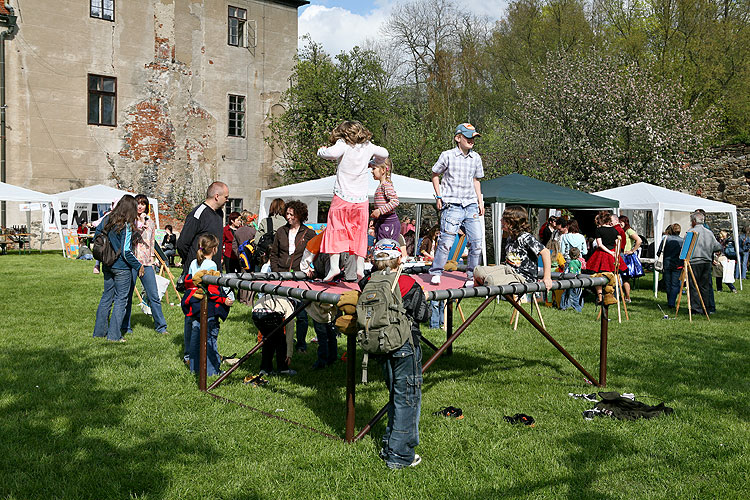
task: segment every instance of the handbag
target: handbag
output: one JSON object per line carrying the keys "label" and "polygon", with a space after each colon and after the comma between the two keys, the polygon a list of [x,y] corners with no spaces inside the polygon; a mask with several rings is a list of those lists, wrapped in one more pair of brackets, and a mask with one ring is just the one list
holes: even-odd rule
{"label": "handbag", "polygon": [[657,257],[654,263],[654,270],[657,272],[662,272],[664,268],[664,246],[666,238],[667,237],[663,237],[659,249]]}
{"label": "handbag", "polygon": [[627,254],[623,255],[623,259],[627,266],[627,273],[630,277],[635,278],[640,277],[644,275],[642,265],[636,253],[632,254]]}

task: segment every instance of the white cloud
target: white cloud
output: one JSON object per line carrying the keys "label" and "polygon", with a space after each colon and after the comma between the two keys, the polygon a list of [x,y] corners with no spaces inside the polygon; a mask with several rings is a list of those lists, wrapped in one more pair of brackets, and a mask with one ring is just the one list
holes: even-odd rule
{"label": "white cloud", "polygon": [[[381,27],[387,20],[392,10],[393,6],[399,3],[395,0],[375,0],[373,9],[365,15],[361,15],[340,7],[328,7],[316,4],[307,6],[298,19],[298,32],[300,37],[308,33],[314,41],[321,44],[328,53],[335,55],[343,51],[348,51],[357,45],[361,45],[366,39],[377,39]],[[503,16],[507,6],[507,0],[462,0],[457,4],[461,10],[472,12],[477,15],[485,16],[494,21],[499,19]]]}
{"label": "white cloud", "polygon": [[308,33],[314,41],[321,44],[328,53],[335,55],[343,51],[348,51],[357,45],[361,45],[366,40],[376,38],[381,25],[386,21],[390,8],[378,8],[363,16],[339,7],[330,8],[319,5],[309,5],[299,17],[298,32],[300,37]]}

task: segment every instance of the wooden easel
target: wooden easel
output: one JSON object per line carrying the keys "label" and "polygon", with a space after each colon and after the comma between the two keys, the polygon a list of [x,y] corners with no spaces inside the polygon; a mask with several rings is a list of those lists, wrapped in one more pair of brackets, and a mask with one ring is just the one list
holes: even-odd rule
{"label": "wooden easel", "polygon": [[[622,323],[620,304],[620,298],[622,298],[622,304],[625,311],[625,317],[629,322],[629,317],[626,303],[624,299],[624,294],[623,294],[621,278],[619,274],[620,244],[620,238],[618,237],[615,248],[614,263],[615,287],[615,296],[617,304],[618,319],[618,323]],[[601,309],[599,309],[597,316],[598,321],[601,317]]]}
{"label": "wooden easel", "polygon": [[[534,307],[535,308],[539,317],[542,327],[546,329],[543,318],[541,314],[541,310],[534,294],[530,294],[532,295],[531,299],[530,310],[530,316],[533,316]],[[518,322],[520,315],[517,309],[514,308],[511,315],[510,322],[513,326],[514,331],[517,330]],[[514,296],[514,300],[519,301],[521,296]]]}
{"label": "wooden easel", "polygon": [[[683,289],[686,289],[689,319],[692,323],[692,311],[689,285],[688,280],[688,276],[692,281],[696,289],[705,316],[710,322],[710,318],[697,282],[689,262],[698,238],[698,233],[688,231],[686,234],[686,243],[689,245],[686,247],[684,242],[680,255],[683,260],[683,269],[680,278],[680,291],[677,298],[675,316],[676,318],[679,311]],[[688,243],[687,241],[687,234],[693,235]]]}
{"label": "wooden easel", "polygon": [[[448,261],[453,261],[457,263],[459,258],[460,258],[466,245],[466,234],[461,234],[454,244],[453,251],[449,257]],[[444,330],[448,331],[447,330],[448,319],[447,318],[447,306],[443,313],[443,320]],[[457,303],[456,306],[459,313],[461,317],[462,321],[465,321],[465,316],[459,303]]]}
{"label": "wooden easel", "polygon": [[[160,268],[159,275],[163,277],[166,274],[170,280],[171,283],[177,297],[177,303],[181,302],[181,297],[179,293],[176,288],[176,285],[174,277],[162,256],[160,255],[159,251],[155,251],[154,254],[160,263]],[[144,302],[137,286],[134,289],[136,295],[138,299],[138,303]],[[165,297],[170,306],[175,304],[169,301],[169,288],[165,293]]]}

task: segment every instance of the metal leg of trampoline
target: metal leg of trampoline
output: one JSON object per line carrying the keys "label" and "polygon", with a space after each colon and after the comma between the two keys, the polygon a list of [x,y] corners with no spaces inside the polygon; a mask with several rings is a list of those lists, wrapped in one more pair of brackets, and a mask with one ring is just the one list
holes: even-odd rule
{"label": "metal leg of trampoline", "polygon": [[548,333],[544,327],[531,317],[529,313],[521,307],[521,305],[516,301],[512,295],[505,295],[506,298],[521,315],[522,315],[551,343],[590,381],[597,386],[601,386],[594,377],[589,374],[578,361],[574,358]]}
{"label": "metal leg of trampoline", "polygon": [[[422,373],[426,372],[436,359],[440,357],[445,351],[449,349],[451,345],[471,324],[494,299],[494,297],[487,297],[479,306],[456,330],[438,350],[432,355],[428,361],[423,364],[422,369]],[[387,411],[387,406],[384,406],[363,428],[352,441],[357,441],[366,435],[379,420],[384,416]]]}

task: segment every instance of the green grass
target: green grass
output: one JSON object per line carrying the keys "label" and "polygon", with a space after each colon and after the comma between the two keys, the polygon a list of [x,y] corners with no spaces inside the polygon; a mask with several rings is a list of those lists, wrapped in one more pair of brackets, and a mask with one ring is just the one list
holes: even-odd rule
{"label": "green grass", "polygon": [[[102,284],[89,262],[69,261],[51,253],[0,257],[0,498],[224,498],[344,498],[494,499],[499,498],[745,498],[749,496],[748,368],[750,364],[750,292],[716,294],[718,312],[708,321],[700,318],[663,321],[645,278],[633,296],[630,322],[610,323],[608,390],[635,393],[639,400],[652,404],[664,401],[675,410],[674,415],[647,421],[584,420],[580,413],[592,405],[569,397],[568,392],[592,392],[580,373],[523,319],[515,333],[508,324],[509,304],[491,305],[456,343],[453,357],[442,357],[425,375],[419,451],[424,460],[417,469],[389,471],[376,456],[383,421],[361,443],[345,444],[202,394],[181,361],[182,316],[178,307],[164,307],[172,337],[155,334],[150,318],[133,309],[134,333],[125,344],[110,344],[90,336]],[[217,390],[219,394],[339,436],[344,432],[344,363],[321,372],[312,372],[313,352],[293,358],[298,377],[273,379],[267,388],[251,388],[239,383],[249,369],[258,371],[259,357]],[[597,376],[599,325],[589,302],[582,313],[542,310],[551,334],[593,374]],[[255,343],[248,308],[237,305],[220,331],[219,342],[222,353],[245,352]],[[371,384],[357,386],[357,429],[361,428],[388,399],[378,368],[370,370]],[[430,415],[444,405],[461,406],[466,416],[460,422]],[[502,419],[517,412],[530,414],[538,421],[534,428],[511,426]],[[466,315],[480,303],[470,299],[461,304]],[[438,330],[425,332],[435,342],[443,336]]]}

